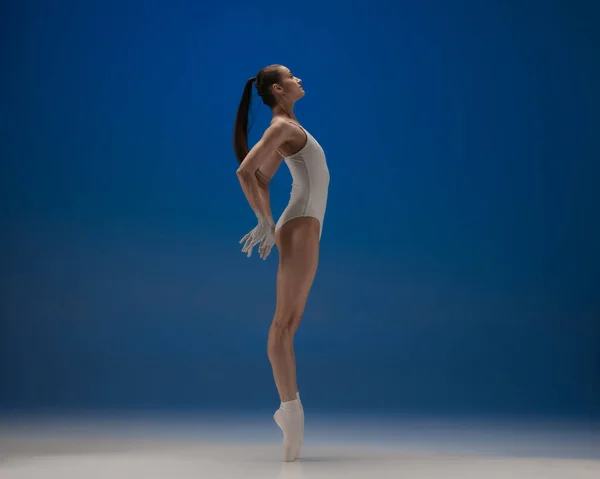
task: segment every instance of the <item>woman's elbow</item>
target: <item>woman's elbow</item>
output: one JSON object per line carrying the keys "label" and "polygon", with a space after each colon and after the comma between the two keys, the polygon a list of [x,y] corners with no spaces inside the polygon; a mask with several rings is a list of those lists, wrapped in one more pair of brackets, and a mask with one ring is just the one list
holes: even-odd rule
{"label": "woman's elbow", "polygon": [[247,167],[241,167],[236,170],[236,174],[240,182],[246,182],[251,181],[252,174],[251,173]]}

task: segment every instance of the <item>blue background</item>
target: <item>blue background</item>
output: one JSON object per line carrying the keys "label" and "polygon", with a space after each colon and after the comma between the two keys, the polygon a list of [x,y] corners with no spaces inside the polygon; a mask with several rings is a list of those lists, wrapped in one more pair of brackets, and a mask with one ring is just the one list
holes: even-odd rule
{"label": "blue background", "polygon": [[[245,81],[271,62],[285,64],[303,80],[307,96],[295,107],[298,118],[326,149],[331,175],[330,198],[324,225],[319,270],[296,341],[300,389],[306,409],[438,414],[520,414],[587,415],[600,413],[599,196],[600,123],[598,6],[592,1],[441,0],[280,3],[110,0],[101,2],[29,1],[1,3],[0,201],[1,246],[0,405],[4,410],[52,408],[210,410],[222,408],[273,409],[279,404],[265,348],[274,306],[277,251],[265,262],[242,255],[238,241],[255,223],[235,175],[236,163],[231,142],[233,122]],[[289,196],[290,176],[284,165],[272,182],[273,213],[278,218]],[[252,144],[269,122],[270,111],[254,95]]]}

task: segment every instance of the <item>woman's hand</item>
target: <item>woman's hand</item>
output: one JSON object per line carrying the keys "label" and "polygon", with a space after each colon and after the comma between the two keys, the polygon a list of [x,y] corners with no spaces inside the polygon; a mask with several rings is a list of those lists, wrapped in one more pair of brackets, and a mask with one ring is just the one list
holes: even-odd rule
{"label": "woman's hand", "polygon": [[258,214],[258,225],[240,240],[240,244],[245,243],[241,251],[247,254],[248,259],[251,256],[254,246],[259,245],[258,251],[261,259],[266,260],[270,253],[275,242],[275,224],[271,218],[265,218]]}

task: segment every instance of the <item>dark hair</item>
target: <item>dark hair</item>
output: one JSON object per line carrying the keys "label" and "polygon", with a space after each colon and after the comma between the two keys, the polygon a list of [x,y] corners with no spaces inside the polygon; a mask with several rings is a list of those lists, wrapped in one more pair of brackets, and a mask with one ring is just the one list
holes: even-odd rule
{"label": "dark hair", "polygon": [[280,65],[275,64],[266,67],[259,71],[256,78],[250,78],[246,83],[238,109],[235,121],[233,137],[233,145],[236,157],[240,165],[248,152],[248,116],[251,104],[252,94],[252,84],[256,83],[257,92],[264,104],[272,109],[276,104],[276,99],[270,86],[281,81],[281,76]]}

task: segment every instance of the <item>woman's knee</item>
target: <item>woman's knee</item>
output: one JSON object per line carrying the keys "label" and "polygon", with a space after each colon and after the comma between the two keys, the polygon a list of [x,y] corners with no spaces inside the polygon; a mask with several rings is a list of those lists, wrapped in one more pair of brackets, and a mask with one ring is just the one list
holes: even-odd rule
{"label": "woman's knee", "polygon": [[293,342],[293,330],[290,324],[279,321],[273,321],[269,330],[267,345],[267,352],[270,357],[274,356],[276,357],[283,352],[291,349]]}
{"label": "woman's knee", "polygon": [[303,311],[304,308],[298,307],[281,309],[280,307],[276,312],[270,329],[270,336],[275,339],[289,337],[293,336],[302,317]]}

